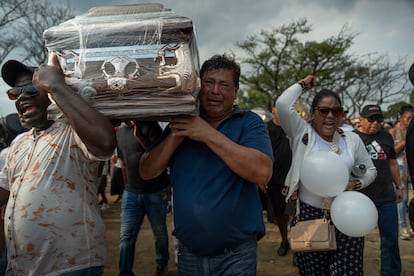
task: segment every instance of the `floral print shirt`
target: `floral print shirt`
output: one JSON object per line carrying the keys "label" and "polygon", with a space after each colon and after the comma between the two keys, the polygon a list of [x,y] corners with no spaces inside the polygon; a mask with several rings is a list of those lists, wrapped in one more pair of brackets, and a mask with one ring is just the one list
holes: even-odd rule
{"label": "floral print shirt", "polygon": [[67,272],[94,266],[103,266],[106,260],[105,235],[105,227],[99,211],[97,200],[97,181],[99,158],[92,155],[77,135],[66,122],[56,122],[46,130],[36,133],[33,129],[23,134],[19,141],[10,146],[5,166],[0,173],[0,187],[10,191],[5,216],[5,230],[9,264],[7,270],[7,274],[18,275],[58,275]]}

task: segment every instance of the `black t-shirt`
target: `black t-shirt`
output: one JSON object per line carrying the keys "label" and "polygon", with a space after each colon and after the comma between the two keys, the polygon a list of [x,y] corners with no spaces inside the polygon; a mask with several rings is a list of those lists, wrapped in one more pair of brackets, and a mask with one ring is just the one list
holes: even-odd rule
{"label": "black t-shirt", "polygon": [[356,133],[361,137],[372,160],[377,170],[377,175],[373,183],[360,191],[366,194],[374,203],[380,203],[395,200],[396,198],[390,167],[390,159],[396,159],[396,154],[394,148],[394,142],[392,137],[388,132],[381,130],[375,134],[365,134],[355,130]]}
{"label": "black t-shirt", "polygon": [[292,160],[292,153],[290,148],[289,141],[285,133],[281,127],[274,124],[273,120],[270,120],[267,124],[269,134],[272,146],[274,159],[273,166],[273,173],[271,178],[268,184],[269,187],[276,186],[283,186],[288,172],[290,168]]}
{"label": "black t-shirt", "polygon": [[[145,151],[139,142],[137,137],[134,136],[134,126],[123,126],[118,129],[117,136],[117,140],[118,144],[117,147],[119,157],[124,161],[126,168],[126,176],[127,176],[125,189],[130,192],[138,194],[145,193],[152,193],[160,191],[167,186],[169,182],[169,178],[166,172],[154,179],[150,180],[142,180],[139,175],[139,164],[141,156]],[[154,122],[141,122],[142,133],[148,140],[152,144],[157,140],[161,134],[162,130],[158,123]]]}
{"label": "black t-shirt", "polygon": [[407,130],[406,137],[406,142],[405,147],[407,162],[408,167],[410,176],[413,181],[414,179],[414,120],[411,120]]}

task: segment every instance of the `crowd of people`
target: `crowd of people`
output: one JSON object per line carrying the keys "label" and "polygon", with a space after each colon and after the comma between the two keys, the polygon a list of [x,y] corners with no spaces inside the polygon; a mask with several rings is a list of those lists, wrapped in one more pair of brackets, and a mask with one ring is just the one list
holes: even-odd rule
{"label": "crowd of people", "polygon": [[[313,99],[307,119],[302,118],[295,108],[296,99],[303,93],[314,92],[318,81],[312,74],[295,83],[274,99],[272,108],[273,118],[265,123],[255,112],[240,110],[235,102],[239,89],[240,65],[229,55],[214,55],[203,63],[200,71],[199,116],[172,116],[164,129],[155,121],[128,121],[118,125],[94,109],[67,85],[56,55],[51,57],[50,64],[31,67],[14,60],[6,61],[1,70],[2,78],[11,87],[7,92],[9,99],[15,101],[14,121],[0,121],[0,130],[2,146],[0,180],[0,202],[4,211],[4,229],[0,236],[0,273],[8,275],[103,275],[106,259],[105,228],[101,215],[110,205],[106,196],[108,181],[111,185],[111,194],[119,195],[116,202],[121,202],[119,253],[119,275],[133,275],[134,256],[137,239],[144,217],[148,217],[154,237],[156,270],[154,275],[168,275],[169,249],[166,219],[168,203],[172,199],[174,224],[172,233],[177,241],[176,261],[179,275],[256,275],[258,241],[266,234],[260,192],[265,194],[272,208],[281,238],[281,243],[274,253],[283,258],[289,251],[289,228],[299,221],[330,217],[330,208],[333,198],[317,195],[302,183],[300,168],[306,157],[317,151],[329,151],[338,155],[350,172],[356,164],[363,164],[367,171],[357,178],[350,178],[344,191],[358,191],[368,196],[377,207],[381,257],[381,275],[400,275],[402,270],[398,239],[408,240],[413,233],[412,224],[407,223],[407,208],[414,161],[414,108],[410,105],[401,106],[398,122],[392,128],[385,125],[381,106],[369,104],[362,108],[359,117],[348,121],[340,98],[337,93],[326,88],[319,89]],[[309,252],[295,252],[293,265],[298,265],[299,275],[363,275],[364,237],[349,236],[335,229],[337,250]],[[47,111],[52,99],[64,114],[62,118],[51,120]],[[299,206],[298,216],[294,216],[291,206]],[[414,83],[414,71],[409,78]]]}

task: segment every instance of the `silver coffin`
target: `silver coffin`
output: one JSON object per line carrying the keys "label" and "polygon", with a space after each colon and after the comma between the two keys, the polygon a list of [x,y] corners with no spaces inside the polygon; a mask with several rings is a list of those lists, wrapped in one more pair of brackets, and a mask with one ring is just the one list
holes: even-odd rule
{"label": "silver coffin", "polygon": [[87,95],[89,104],[105,115],[113,119],[125,120],[130,119],[154,119],[163,120],[173,115],[198,113],[197,97],[200,86],[198,49],[196,43],[195,31],[192,22],[189,18],[177,15],[160,4],[139,4],[131,5],[96,7],[91,9],[86,13],[44,31],[45,44],[49,52],[57,54],[67,82],[74,90]]}

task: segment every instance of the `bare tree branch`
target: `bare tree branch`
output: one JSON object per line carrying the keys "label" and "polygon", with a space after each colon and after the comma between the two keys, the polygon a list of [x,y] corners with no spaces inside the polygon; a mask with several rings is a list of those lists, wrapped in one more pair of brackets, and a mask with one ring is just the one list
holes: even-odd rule
{"label": "bare tree branch", "polygon": [[44,46],[43,31],[48,28],[73,17],[72,13],[67,7],[49,3],[48,1],[7,0],[0,0],[0,14],[1,18],[0,23],[0,63],[7,59],[11,53],[18,53],[19,56],[22,56],[21,61],[36,65],[46,61],[47,57],[47,51]]}
{"label": "bare tree branch", "polygon": [[[296,22],[268,31],[263,30],[257,35],[250,35],[246,41],[236,43],[236,46],[245,51],[246,57],[242,58],[241,62],[248,66],[249,70],[242,74],[241,79],[243,90],[238,96],[238,101],[242,108],[251,109],[255,107],[270,109],[272,99],[289,86],[310,73],[316,75],[319,86],[330,89],[338,93],[350,115],[358,114],[361,107],[367,103],[386,104],[394,102],[397,98],[408,97],[406,72],[404,71],[405,57],[391,64],[386,55],[378,56],[365,63],[361,57],[348,53],[357,34],[350,31],[345,24],[338,34],[321,41],[309,41],[301,42],[297,36],[310,32],[311,28],[306,19],[301,19]],[[300,100],[306,103],[310,103],[314,93],[305,93]]]}

